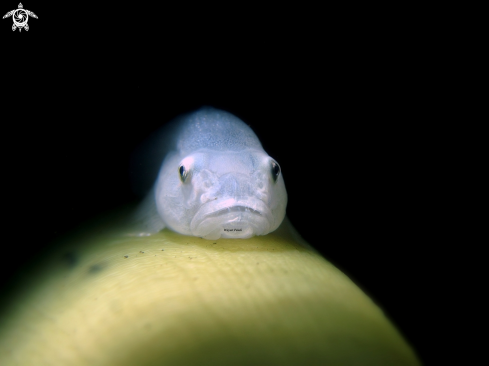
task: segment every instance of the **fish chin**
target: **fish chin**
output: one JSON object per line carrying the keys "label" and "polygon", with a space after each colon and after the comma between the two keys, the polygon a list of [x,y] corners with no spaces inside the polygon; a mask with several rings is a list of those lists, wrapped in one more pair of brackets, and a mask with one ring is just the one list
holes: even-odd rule
{"label": "fish chin", "polygon": [[245,239],[257,235],[265,235],[269,233],[273,223],[273,215],[266,205],[262,201],[255,199],[240,200],[234,199],[225,199],[218,202],[214,201],[207,203],[200,208],[192,220],[190,226],[192,235],[202,237],[209,240],[215,240],[221,238],[240,238]]}

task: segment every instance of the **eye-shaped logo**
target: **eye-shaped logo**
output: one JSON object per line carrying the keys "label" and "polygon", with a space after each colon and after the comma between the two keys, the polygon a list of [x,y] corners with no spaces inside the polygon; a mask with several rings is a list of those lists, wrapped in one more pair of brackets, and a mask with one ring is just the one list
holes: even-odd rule
{"label": "eye-shaped logo", "polygon": [[18,27],[19,33],[23,27],[27,32],[29,29],[29,27],[27,23],[28,21],[29,16],[33,17],[37,19],[38,17],[32,12],[28,10],[24,9],[22,3],[19,3],[18,8],[9,12],[5,15],[4,14],[3,19],[12,16],[14,24],[13,23],[12,30],[15,31]]}

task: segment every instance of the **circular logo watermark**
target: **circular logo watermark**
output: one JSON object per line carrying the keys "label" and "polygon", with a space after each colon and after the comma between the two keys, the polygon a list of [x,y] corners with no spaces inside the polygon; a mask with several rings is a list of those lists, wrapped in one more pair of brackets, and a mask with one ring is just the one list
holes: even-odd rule
{"label": "circular logo watermark", "polygon": [[22,3],[19,3],[18,8],[11,11],[4,15],[3,18],[4,19],[8,17],[12,16],[14,25],[13,23],[12,30],[14,31],[19,28],[19,32],[24,28],[27,32],[29,29],[28,22],[29,16],[30,16],[37,19],[39,17],[32,12],[26,9],[23,9],[23,7]]}

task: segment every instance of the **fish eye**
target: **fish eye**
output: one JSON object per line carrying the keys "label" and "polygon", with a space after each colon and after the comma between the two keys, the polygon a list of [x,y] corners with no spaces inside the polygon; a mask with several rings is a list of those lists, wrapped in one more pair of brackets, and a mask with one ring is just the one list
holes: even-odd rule
{"label": "fish eye", "polygon": [[271,174],[274,181],[275,182],[276,182],[280,174],[281,170],[279,165],[276,161],[272,160],[271,163]]}
{"label": "fish eye", "polygon": [[181,165],[178,170],[179,171],[180,179],[184,184],[189,175],[189,170],[186,169],[184,165]]}
{"label": "fish eye", "polygon": [[190,178],[193,166],[194,166],[194,158],[191,156],[184,158],[181,162],[178,169],[179,176],[182,183],[186,183]]}

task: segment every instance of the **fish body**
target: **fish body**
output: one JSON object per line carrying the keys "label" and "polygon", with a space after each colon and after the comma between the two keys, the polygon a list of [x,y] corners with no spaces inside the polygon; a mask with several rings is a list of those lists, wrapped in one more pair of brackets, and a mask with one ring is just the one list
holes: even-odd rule
{"label": "fish body", "polygon": [[227,112],[209,107],[205,107],[195,112],[183,116],[174,121],[159,134],[154,148],[150,150],[153,159],[157,155],[162,155],[162,161],[156,181],[137,211],[135,218],[140,224],[140,235],[150,235],[159,231],[165,227],[182,234],[200,237],[211,240],[222,238],[247,238],[257,235],[265,235],[277,229],[284,219],[287,202],[287,195],[280,167],[277,162],[265,152],[258,138],[248,125],[235,116]]}

